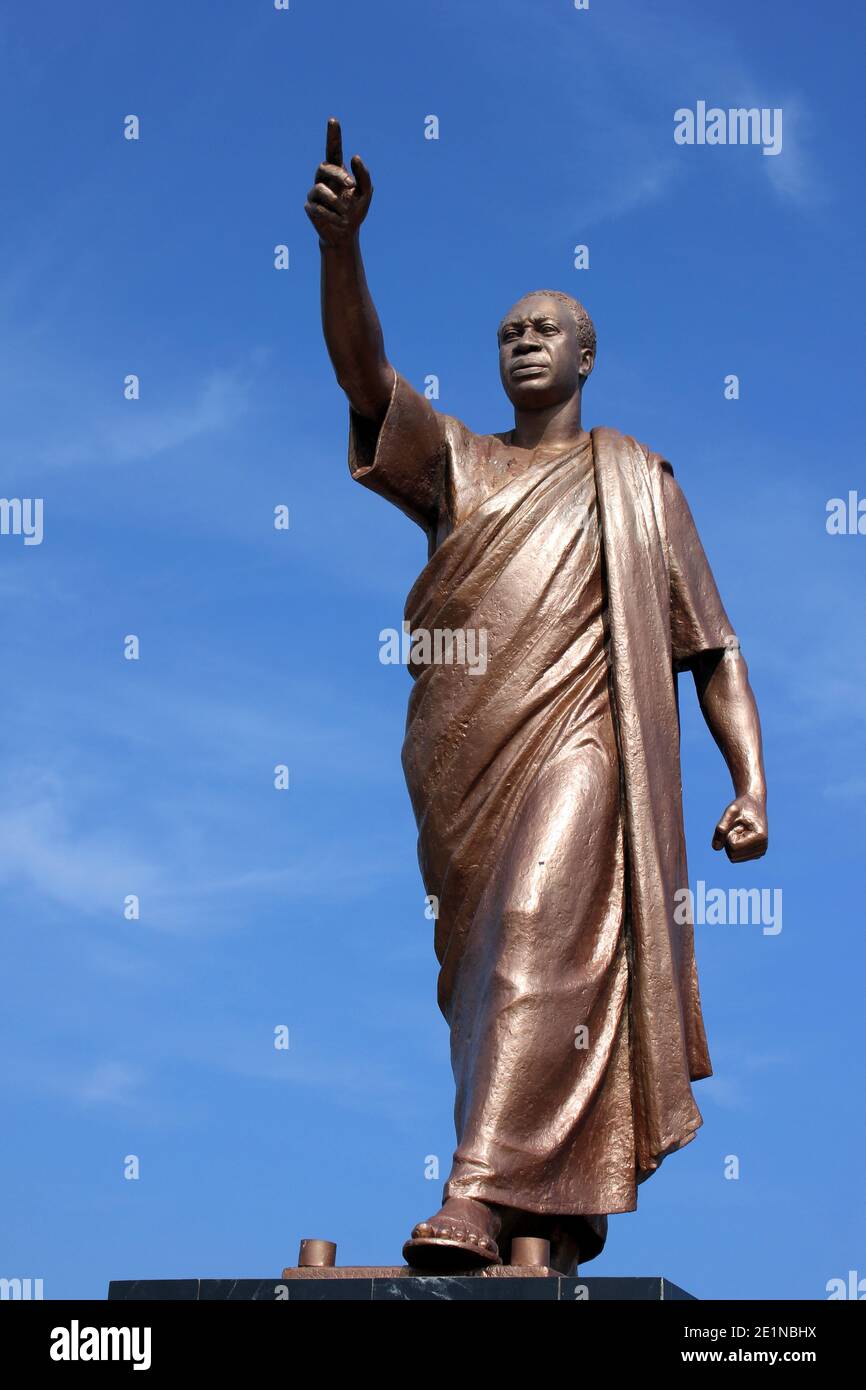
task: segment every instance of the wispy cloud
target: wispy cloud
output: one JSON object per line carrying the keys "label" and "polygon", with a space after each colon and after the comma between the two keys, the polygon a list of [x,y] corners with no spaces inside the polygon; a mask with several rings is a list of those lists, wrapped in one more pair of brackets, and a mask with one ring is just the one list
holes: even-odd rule
{"label": "wispy cloud", "polygon": [[121,1062],[107,1061],[98,1064],[79,1078],[72,1089],[83,1102],[90,1104],[116,1106],[131,1104],[142,1081],[142,1072]]}
{"label": "wispy cloud", "polygon": [[[264,894],[271,902],[329,904],[359,901],[386,884],[394,874],[384,841],[374,854],[368,837],[362,855],[351,854],[339,834],[325,841],[296,838],[289,863],[260,867],[268,849],[255,841],[265,827],[255,819],[240,843],[232,829],[213,819],[210,798],[185,794],[165,822],[150,797],[135,805],[140,824],[135,834],[128,828],[114,828],[108,816],[94,824],[85,806],[97,790],[97,778],[93,778],[83,799],[68,787],[9,803],[0,818],[0,881],[20,903],[32,897],[95,918],[122,924],[125,899],[133,893],[140,899],[143,928],[187,935],[242,928],[247,909]],[[101,787],[101,797],[107,805],[123,793],[107,784]],[[179,823],[194,826],[192,834],[172,833],[175,816]],[[259,867],[240,867],[251,858],[259,860]]]}
{"label": "wispy cloud", "polygon": [[125,464],[153,458],[196,439],[228,428],[241,418],[249,404],[250,384],[245,374],[236,368],[213,371],[192,390],[188,398],[168,406],[151,406],[144,399],[126,403],[115,410],[112,418],[106,421],[104,403],[91,417],[98,422],[89,435],[85,433],[73,442],[53,443],[36,452],[40,462],[61,467],[85,463]]}
{"label": "wispy cloud", "polygon": [[32,1054],[26,1057],[17,1057],[12,1068],[4,1069],[6,1085],[10,1087],[24,1087],[39,1095],[59,1096],[76,1105],[109,1109],[127,1109],[139,1103],[142,1088],[148,1080],[142,1068],[116,1060],[104,1060],[82,1064],[71,1063],[61,1058],[36,1058]]}
{"label": "wispy cloud", "polygon": [[815,120],[800,96],[792,95],[779,103],[783,113],[783,147],[779,156],[762,158],[761,162],[774,189],[781,198],[807,207],[824,205],[828,197],[828,190],[813,154]]}
{"label": "wispy cloud", "polygon": [[655,202],[663,197],[672,183],[682,172],[673,156],[663,156],[641,162],[638,167],[629,166],[627,171],[619,170],[608,182],[604,190],[597,189],[581,196],[580,227],[582,232],[605,220],[613,220],[646,204]]}
{"label": "wispy cloud", "polygon": [[42,896],[61,905],[93,913],[110,912],[113,917],[119,915],[125,895],[133,890],[146,894],[154,890],[159,880],[159,870],[124,842],[122,837],[107,827],[88,833],[74,832],[60,804],[44,795],[30,802],[13,804],[0,815],[0,884],[28,884]]}
{"label": "wispy cloud", "polygon": [[823,789],[823,793],[829,800],[860,800],[866,797],[866,777],[855,777],[840,782],[829,784]]}
{"label": "wispy cloud", "polygon": [[721,1048],[714,1051],[715,1074],[697,1084],[695,1092],[699,1105],[705,1098],[724,1110],[748,1110],[754,1092],[764,1093],[766,1089],[765,1081],[756,1086],[756,1077],[790,1068],[795,1060],[789,1054],[773,1052],[750,1052],[728,1048]]}
{"label": "wispy cloud", "polygon": [[[757,148],[743,151],[736,168],[743,176],[767,180],[778,197],[805,207],[823,202],[828,192],[811,151],[815,121],[801,93],[786,91],[783,99],[768,76],[759,72],[728,29],[711,23],[704,11],[692,18],[679,6],[675,16],[638,4],[606,8],[602,15],[524,5],[523,0],[503,0],[516,53],[528,29],[532,31],[532,49],[544,53],[545,66],[566,91],[577,93],[581,152],[579,170],[564,161],[567,175],[574,178],[576,223],[582,230],[663,200],[677,182],[689,175],[691,151],[674,147],[674,111],[702,99],[712,106],[783,108],[783,149],[776,157],[763,157]],[[705,159],[724,157],[722,149],[703,149]]]}

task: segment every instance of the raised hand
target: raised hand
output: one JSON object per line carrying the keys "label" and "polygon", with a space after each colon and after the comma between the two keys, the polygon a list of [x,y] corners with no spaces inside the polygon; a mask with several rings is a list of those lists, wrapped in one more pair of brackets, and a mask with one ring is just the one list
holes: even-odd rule
{"label": "raised hand", "polygon": [[350,243],[367,214],[373,190],[369,172],[359,156],[355,154],[351,160],[352,176],[343,164],[341,127],[338,119],[330,118],[327,127],[325,161],[318,166],[313,187],[308,194],[305,210],[318,233],[321,245],[334,247]]}

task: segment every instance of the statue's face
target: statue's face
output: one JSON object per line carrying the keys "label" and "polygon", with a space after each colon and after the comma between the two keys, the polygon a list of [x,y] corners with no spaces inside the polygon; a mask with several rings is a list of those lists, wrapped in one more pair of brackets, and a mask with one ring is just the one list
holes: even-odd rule
{"label": "statue's face", "polygon": [[525,410],[543,409],[561,404],[575,395],[592,368],[593,358],[591,350],[580,346],[575,321],[567,305],[556,299],[543,295],[531,295],[519,301],[505,316],[498,330],[500,375],[506,393],[516,409]]}

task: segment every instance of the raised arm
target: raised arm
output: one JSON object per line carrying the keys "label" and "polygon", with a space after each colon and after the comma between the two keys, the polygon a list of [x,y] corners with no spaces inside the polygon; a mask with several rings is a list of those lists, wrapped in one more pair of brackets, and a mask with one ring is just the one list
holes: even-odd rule
{"label": "raised arm", "polygon": [[693,672],[702,713],[730,771],[736,798],[728,805],[715,830],[712,845],[717,850],[724,848],[730,860],[735,863],[761,857],[767,850],[766,787],[762,753],[761,729],[756,703],[749,681],[746,663],[738,649],[704,653],[694,664]]}
{"label": "raised arm", "polygon": [[360,226],[368,211],[373,191],[369,173],[359,155],[351,157],[352,176],[344,166],[340,122],[331,117],[327,127],[325,160],[318,168],[304,209],[318,232],[321,255],[321,300],[324,337],[338,382],[357,413],[379,424],[385,418],[394,383],[394,371],[386,358],[380,322],[368,290],[359,241]]}

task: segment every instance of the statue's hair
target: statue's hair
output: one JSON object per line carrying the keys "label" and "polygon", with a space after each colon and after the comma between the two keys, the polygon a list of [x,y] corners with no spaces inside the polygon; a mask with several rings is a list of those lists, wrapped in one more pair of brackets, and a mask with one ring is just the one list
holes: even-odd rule
{"label": "statue's hair", "polygon": [[546,289],[540,289],[521,296],[520,302],[530,298],[542,296],[553,298],[566,305],[571,313],[577,328],[578,340],[582,348],[590,348],[595,355],[597,343],[596,331],[592,320],[583,305],[573,297],[561,291]]}

